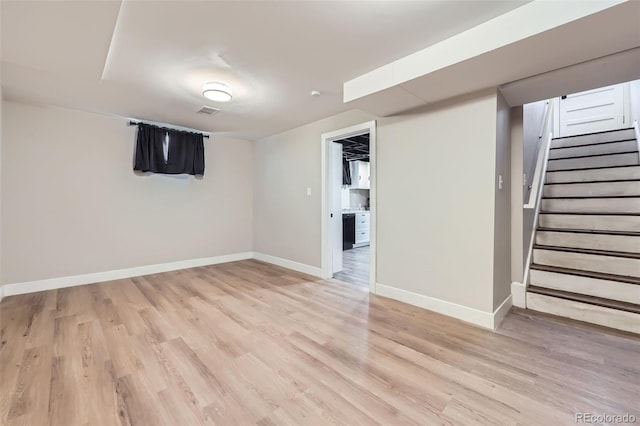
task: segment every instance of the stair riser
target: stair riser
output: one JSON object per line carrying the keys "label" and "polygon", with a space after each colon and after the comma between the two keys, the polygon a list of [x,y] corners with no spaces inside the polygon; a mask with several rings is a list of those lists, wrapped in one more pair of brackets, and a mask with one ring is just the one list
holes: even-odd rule
{"label": "stair riser", "polygon": [[566,274],[530,269],[530,284],[536,286],[586,295],[624,302],[632,303],[640,305],[640,286],[632,284],[615,281],[592,278]]}
{"label": "stair riser", "polygon": [[534,249],[533,259],[533,263],[579,270],[588,271],[599,272],[624,276],[636,277],[640,277],[640,259],[618,257],[580,253],[566,252],[553,250],[539,249]]}
{"label": "stair riser", "polygon": [[555,160],[550,160],[547,167],[547,171],[582,169],[601,167],[613,167],[633,165],[640,165],[639,154],[636,152],[633,153],[607,155],[603,156],[579,158],[575,158]]}
{"label": "stair riser", "polygon": [[592,145],[553,149],[549,151],[549,159],[567,158],[594,155],[616,153],[638,151],[637,142],[634,140],[620,142],[610,143],[596,145]]}
{"label": "stair riser", "polygon": [[552,148],[557,148],[577,146],[600,143],[610,142],[631,139],[635,139],[635,134],[634,129],[627,129],[619,131],[602,133],[597,134],[576,136],[568,138],[553,139],[551,145]]}
{"label": "stair riser", "polygon": [[625,182],[606,182],[575,184],[559,184],[547,185],[544,187],[543,194],[544,197],[590,197],[607,196],[611,197],[620,196],[640,196],[640,181],[629,181]]}
{"label": "stair riser", "polygon": [[537,311],[600,325],[634,333],[640,333],[640,315],[634,313],[587,304],[528,292],[526,298],[527,308]]}
{"label": "stair riser", "polygon": [[640,232],[640,216],[618,216],[596,215],[572,215],[568,214],[564,215],[544,214],[539,215],[539,226],[545,228],[568,229],[600,230],[607,231]]}
{"label": "stair riser", "polygon": [[603,234],[590,234],[567,232],[536,231],[536,244],[540,245],[560,247],[581,248],[599,250],[614,251],[630,253],[640,253],[640,236],[611,235]]}
{"label": "stair riser", "polygon": [[625,180],[640,179],[640,166],[633,167],[626,167],[606,169],[584,170],[563,171],[547,172],[546,177],[546,183],[583,182],[603,181],[618,180]]}
{"label": "stair riser", "polygon": [[541,200],[541,210],[544,212],[558,212],[581,213],[633,213],[640,214],[640,198],[596,198],[592,199],[545,199]]}

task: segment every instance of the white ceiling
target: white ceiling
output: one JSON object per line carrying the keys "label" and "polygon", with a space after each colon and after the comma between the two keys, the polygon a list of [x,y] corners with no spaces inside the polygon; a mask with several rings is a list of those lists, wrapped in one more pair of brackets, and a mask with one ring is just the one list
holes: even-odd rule
{"label": "white ceiling", "polygon": [[533,101],[636,79],[640,76],[640,0],[594,0],[587,2],[567,2],[541,0],[529,3],[430,47],[374,70],[344,84],[345,99],[353,106],[383,116],[394,114],[456,96],[492,87],[502,86],[504,94],[512,106]]}
{"label": "white ceiling", "polygon": [[[85,1],[1,1],[1,48],[3,97],[10,100],[53,104],[114,115],[157,121],[249,139],[256,139],[305,124],[352,108],[343,103],[343,83],[368,71],[422,49],[522,5],[525,1],[297,1]],[[233,86],[235,99],[227,104],[217,104],[202,97],[200,91],[203,83],[210,80],[223,81]],[[222,109],[220,113],[210,116],[195,114],[205,104]],[[323,94],[316,99],[310,96],[311,90],[318,90]]]}

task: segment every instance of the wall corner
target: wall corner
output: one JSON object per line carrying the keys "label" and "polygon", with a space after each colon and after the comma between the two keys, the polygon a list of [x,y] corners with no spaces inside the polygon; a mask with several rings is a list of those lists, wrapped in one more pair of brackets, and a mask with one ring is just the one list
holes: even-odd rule
{"label": "wall corner", "polygon": [[526,308],[526,287],[524,283],[518,282],[511,282],[511,293],[513,306],[524,309]]}

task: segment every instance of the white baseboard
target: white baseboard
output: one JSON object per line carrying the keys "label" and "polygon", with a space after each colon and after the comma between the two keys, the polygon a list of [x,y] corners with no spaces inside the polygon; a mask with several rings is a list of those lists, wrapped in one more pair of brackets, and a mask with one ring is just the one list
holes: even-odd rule
{"label": "white baseboard", "polygon": [[196,267],[249,259],[253,257],[253,252],[246,252],[219,256],[187,260],[174,262],[101,272],[25,282],[3,285],[0,291],[6,296],[16,295],[48,290],[115,280],[139,276]]}
{"label": "white baseboard", "polygon": [[116,270],[55,278],[8,284],[0,287],[0,301],[5,296],[10,296],[69,287],[103,282],[177,270],[249,259],[255,259],[311,275],[320,277],[322,272],[320,268],[277,257],[255,252],[245,252],[241,253],[205,258],[194,259]]}
{"label": "white baseboard", "polygon": [[318,277],[322,277],[322,272],[321,268],[293,261],[286,259],[265,254],[257,252],[253,252],[253,257],[254,259],[269,263],[299,272],[307,274]]}
{"label": "white baseboard", "polygon": [[494,330],[498,328],[504,318],[508,313],[513,305],[512,300],[512,295],[508,295],[505,299],[496,310],[492,313],[493,319],[493,328]]}
{"label": "white baseboard", "polygon": [[512,297],[513,305],[514,306],[525,309],[526,307],[526,287],[523,283],[517,282],[511,282],[511,293]]}
{"label": "white baseboard", "polygon": [[511,307],[511,296],[507,297],[494,313],[479,310],[432,297],[377,283],[376,290],[376,295],[387,297],[416,306],[459,319],[489,329],[495,329],[500,323]]}

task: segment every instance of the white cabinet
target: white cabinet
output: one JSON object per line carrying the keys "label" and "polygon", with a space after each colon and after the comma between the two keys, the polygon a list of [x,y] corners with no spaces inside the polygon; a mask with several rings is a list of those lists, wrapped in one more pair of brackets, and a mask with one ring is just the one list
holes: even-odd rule
{"label": "white cabinet", "polygon": [[370,212],[366,211],[367,212],[359,212],[355,214],[355,242],[354,247],[365,246],[369,244],[370,240]]}
{"label": "white cabinet", "polygon": [[350,163],[351,179],[352,183],[350,187],[352,189],[370,189],[370,166],[369,162],[359,161],[352,161]]}

